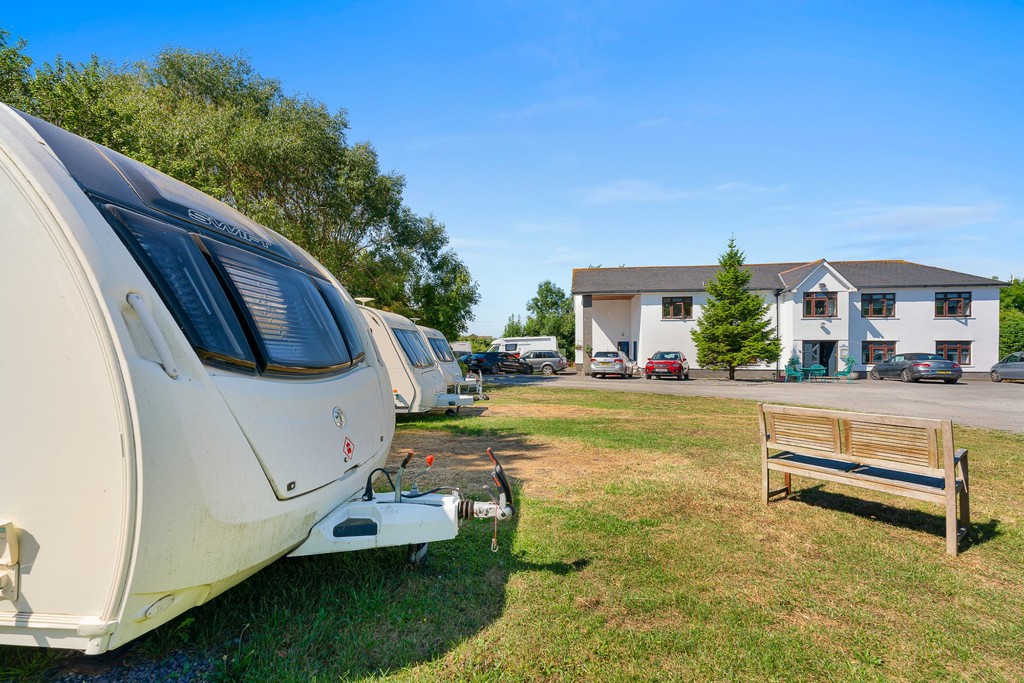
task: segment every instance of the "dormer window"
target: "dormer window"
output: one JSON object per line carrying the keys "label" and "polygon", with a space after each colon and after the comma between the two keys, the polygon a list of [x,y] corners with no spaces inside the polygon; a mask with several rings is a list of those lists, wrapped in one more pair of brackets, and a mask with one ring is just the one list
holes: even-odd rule
{"label": "dormer window", "polygon": [[803,315],[805,318],[820,317],[835,317],[837,310],[837,294],[834,292],[820,291],[818,292],[806,292],[803,297],[804,309]]}

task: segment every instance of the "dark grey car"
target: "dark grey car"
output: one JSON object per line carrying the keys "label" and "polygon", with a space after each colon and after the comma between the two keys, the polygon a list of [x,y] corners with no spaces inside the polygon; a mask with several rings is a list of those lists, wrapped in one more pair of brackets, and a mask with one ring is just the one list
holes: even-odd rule
{"label": "dark grey car", "polygon": [[962,376],[962,369],[959,364],[935,354],[924,353],[897,354],[882,362],[875,365],[869,373],[870,379],[898,378],[905,382],[914,382],[924,379],[940,379],[947,383],[956,383]]}
{"label": "dark grey car", "polygon": [[568,365],[566,358],[556,351],[544,350],[534,350],[522,354],[520,359],[530,364],[533,368],[534,372],[541,372],[546,375],[555,374],[565,369]]}
{"label": "dark grey car", "polygon": [[1024,380],[1024,351],[1012,353],[991,367],[990,376],[993,382],[997,382],[1015,379],[1020,380]]}

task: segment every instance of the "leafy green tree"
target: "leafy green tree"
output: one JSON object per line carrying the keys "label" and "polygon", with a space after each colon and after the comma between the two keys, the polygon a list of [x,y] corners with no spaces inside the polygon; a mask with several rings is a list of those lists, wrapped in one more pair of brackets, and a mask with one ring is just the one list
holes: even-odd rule
{"label": "leafy green tree", "polygon": [[471,335],[461,336],[460,341],[468,341],[470,342],[473,353],[485,352],[489,347],[494,338],[490,336]]}
{"label": "leafy green tree", "polygon": [[1000,291],[1000,305],[1002,309],[1012,309],[1024,313],[1024,279],[1012,277],[1008,280],[1009,285]]}
{"label": "leafy green tree", "polygon": [[999,357],[1003,358],[1010,353],[1024,350],[1024,312],[1013,308],[1003,307],[1000,312]]}
{"label": "leafy green tree", "polygon": [[23,53],[28,42],[21,38],[10,44],[11,33],[0,27],[0,100],[12,106],[25,109],[29,98],[29,87],[30,79],[29,70],[32,64],[32,59]]}
{"label": "leafy green tree", "polygon": [[501,337],[519,337],[527,335],[526,327],[519,317],[511,314],[502,333]]}
{"label": "leafy green tree", "polygon": [[707,284],[708,299],[692,333],[698,352],[698,362],[702,368],[728,369],[730,381],[735,379],[735,368],[760,362],[774,362],[781,356],[781,343],[772,324],[767,318],[770,306],[763,298],[747,289],[752,276],[745,266],[745,255],[736,247],[735,238],[730,238],[727,250],[719,258],[720,268]]}
{"label": "leafy green tree", "polygon": [[575,320],[572,297],[550,280],[545,280],[539,284],[536,296],[527,303],[527,309],[530,314],[525,324],[526,334],[530,336],[544,336],[551,335],[556,337],[559,349],[566,353],[575,346]]}

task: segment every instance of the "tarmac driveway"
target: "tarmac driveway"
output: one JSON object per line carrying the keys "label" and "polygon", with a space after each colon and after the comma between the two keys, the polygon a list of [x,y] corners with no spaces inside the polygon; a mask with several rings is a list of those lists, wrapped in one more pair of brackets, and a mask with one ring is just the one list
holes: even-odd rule
{"label": "tarmac driveway", "polygon": [[957,424],[1024,433],[1024,382],[1008,382],[996,383],[986,380],[964,380],[954,385],[925,381],[907,384],[891,380],[857,380],[851,383],[785,383],[753,380],[695,379],[684,381],[632,378],[596,378],[571,374],[553,376],[485,375],[485,382],[640,392],[732,398],[910,416],[948,418]]}

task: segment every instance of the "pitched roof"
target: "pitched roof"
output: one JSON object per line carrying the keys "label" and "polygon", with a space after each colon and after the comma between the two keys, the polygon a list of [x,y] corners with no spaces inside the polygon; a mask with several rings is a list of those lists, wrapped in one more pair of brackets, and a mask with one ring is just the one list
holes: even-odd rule
{"label": "pitched roof", "polygon": [[[659,266],[604,268],[582,268],[573,270],[572,289],[573,294],[614,293],[633,293],[653,291],[704,291],[707,281],[715,275],[719,268],[718,264],[690,266]],[[901,260],[878,260],[874,261],[836,261],[827,263],[858,289],[887,287],[896,288],[920,287],[925,288],[950,287],[1006,286],[1004,282],[992,279]],[[792,289],[825,260],[804,263],[746,264],[752,275],[750,289],[761,290]]]}

